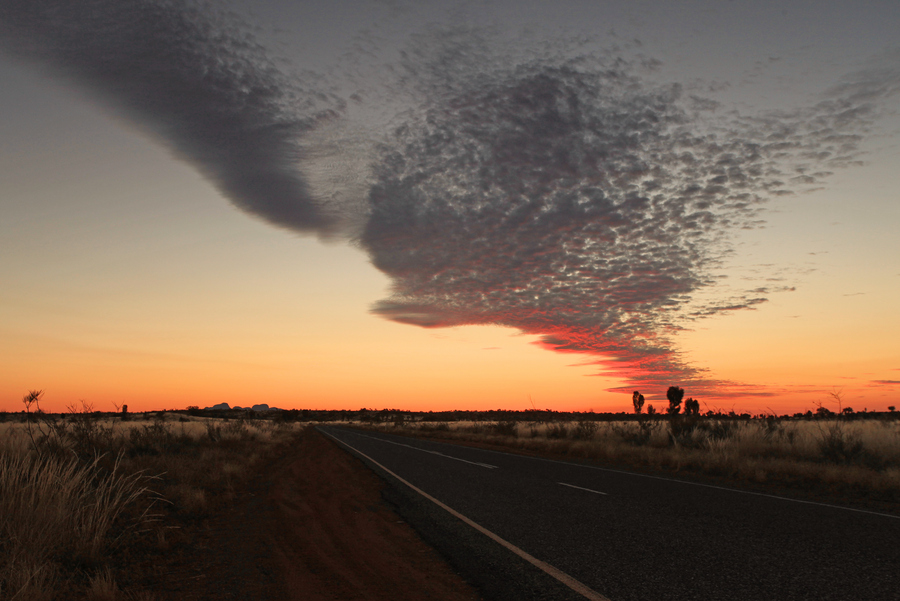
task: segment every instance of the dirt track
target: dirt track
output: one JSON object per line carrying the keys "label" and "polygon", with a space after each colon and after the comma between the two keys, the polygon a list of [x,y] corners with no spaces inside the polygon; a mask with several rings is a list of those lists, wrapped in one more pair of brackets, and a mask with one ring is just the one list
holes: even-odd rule
{"label": "dirt track", "polygon": [[310,427],[301,434],[288,452],[260,475],[227,513],[212,520],[203,534],[182,546],[162,568],[160,597],[183,600],[220,599],[332,601],[478,600],[478,593],[453,572],[446,562],[388,507],[379,494],[385,484],[367,468]]}

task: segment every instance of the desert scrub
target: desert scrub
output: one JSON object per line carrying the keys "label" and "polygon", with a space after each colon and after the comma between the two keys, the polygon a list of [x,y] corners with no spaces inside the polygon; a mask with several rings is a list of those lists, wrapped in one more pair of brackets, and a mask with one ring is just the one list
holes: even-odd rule
{"label": "desert scrub", "polygon": [[812,488],[826,494],[848,495],[895,504],[900,500],[900,420],[858,419],[827,419],[793,420],[770,417],[759,419],[736,419],[720,416],[677,415],[672,417],[647,416],[621,421],[577,421],[519,422],[518,429],[523,435],[516,437],[498,435],[496,428],[486,428],[482,422],[453,422],[440,430],[418,429],[414,423],[391,431],[491,444],[536,453],[671,471],[697,472],[734,480],[754,482],[775,482],[804,489]]}
{"label": "desert scrub", "polygon": [[[235,487],[252,475],[254,464],[268,457],[300,424],[277,423],[273,420],[225,420],[181,417],[176,420],[161,412],[151,416],[129,415],[127,420],[100,416],[84,406],[65,415],[48,415],[36,412],[25,421],[0,423],[0,599],[41,600],[84,598],[97,599],[153,599],[149,592],[134,584],[140,575],[127,568],[126,555],[142,566],[140,556],[165,552],[174,542],[189,540],[184,533],[232,499]],[[33,402],[39,402],[40,394],[32,394]]]}
{"label": "desert scrub", "polygon": [[419,431],[424,432],[449,432],[450,428],[448,422],[422,422],[419,427]]}
{"label": "desert scrub", "polygon": [[573,429],[571,435],[574,440],[588,440],[592,439],[598,430],[598,425],[596,421],[584,420],[579,420]]}
{"label": "desert scrub", "polygon": [[518,437],[518,432],[517,423],[514,421],[499,421],[491,425],[491,428],[494,433],[500,436]]}
{"label": "desert scrub", "polygon": [[51,456],[40,457],[35,453],[0,454],[0,558],[0,586],[14,598],[31,599],[51,599],[66,565],[95,565],[110,547],[114,547],[125,531],[121,526],[116,528],[118,520],[130,506],[142,504],[146,509],[149,479],[140,473],[124,474],[117,460],[109,471],[100,467],[100,457],[90,462],[81,462],[75,457],[64,459]]}

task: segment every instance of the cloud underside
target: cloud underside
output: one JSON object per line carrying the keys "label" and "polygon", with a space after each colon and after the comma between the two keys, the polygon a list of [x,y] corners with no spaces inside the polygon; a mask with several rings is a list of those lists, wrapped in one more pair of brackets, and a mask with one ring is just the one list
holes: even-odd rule
{"label": "cloud underside", "polygon": [[347,103],[324,90],[320,77],[286,75],[235,18],[210,4],[185,0],[7,0],[0,5],[0,49],[42,63],[101,98],[118,113],[150,133],[205,176],[237,206],[284,228],[330,236],[346,222],[364,223],[356,239],[376,267],[392,278],[392,294],[372,307],[373,313],[401,323],[432,327],[493,323],[535,335],[547,349],[589,355],[604,372],[625,379],[624,389],[690,385],[692,393],[754,390],[714,379],[683,359],[671,336],[693,320],[759,306],[770,290],[757,289],[699,302],[698,290],[717,290],[715,269],[730,250],[729,241],[736,230],[760,226],[765,200],[817,187],[835,170],[858,162],[859,144],[881,101],[897,91],[897,70],[868,71],[846,78],[815,106],[748,116],[726,111],[712,100],[685,93],[679,85],[652,84],[637,75],[649,61],[531,49],[517,60],[490,54],[490,38],[464,30],[414,37],[384,87],[409,104],[398,111],[397,128],[370,136],[361,147],[374,148],[368,172],[347,179],[364,182],[363,215],[345,215],[314,192],[303,176],[315,155],[343,145],[320,134],[324,124],[345,123]]}
{"label": "cloud underside", "polygon": [[14,55],[38,61],[102,99],[105,104],[167,145],[178,157],[193,165],[237,206],[280,226],[300,231],[328,233],[336,227],[336,216],[312,196],[300,170],[303,136],[319,122],[336,117],[343,104],[306,81],[284,75],[237,19],[214,5],[186,0],[4,0],[0,7],[0,48]]}
{"label": "cloud underside", "polygon": [[679,85],[650,85],[637,76],[635,67],[621,58],[549,61],[539,59],[493,70],[481,60],[467,60],[457,44],[453,54],[418,52],[431,58],[405,66],[428,99],[420,116],[401,125],[381,148],[370,193],[370,216],[361,239],[375,266],[392,277],[392,296],[373,305],[372,312],[395,321],[427,327],[484,324],[508,326],[536,336],[549,349],[593,355],[605,373],[625,378],[624,388],[659,389],[674,383],[691,386],[692,392],[753,394],[752,388],[714,380],[703,370],[684,361],[670,336],[694,319],[752,308],[767,301],[766,288],[699,306],[692,295],[715,282],[713,270],[729,250],[729,238],[737,229],[758,227],[766,199],[815,187],[834,170],[856,162],[859,142],[873,110],[869,99],[860,100],[848,92],[796,111],[754,116],[709,114],[715,103],[684,95]]}

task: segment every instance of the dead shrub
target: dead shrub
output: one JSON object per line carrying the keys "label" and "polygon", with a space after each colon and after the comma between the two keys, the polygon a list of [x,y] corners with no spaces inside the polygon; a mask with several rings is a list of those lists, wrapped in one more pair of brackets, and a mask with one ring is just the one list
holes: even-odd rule
{"label": "dead shrub", "polygon": [[861,459],[864,449],[862,441],[845,430],[843,422],[834,421],[820,428],[819,450],[823,459],[827,462],[849,464]]}
{"label": "dead shrub", "polygon": [[577,440],[591,440],[597,432],[599,426],[596,421],[588,420],[581,420],[578,421],[571,434],[572,439]]}
{"label": "dead shrub", "polygon": [[566,439],[569,434],[568,426],[564,423],[558,422],[554,422],[547,425],[546,432],[546,437],[550,439]]}
{"label": "dead shrub", "polygon": [[648,445],[653,435],[660,428],[660,422],[647,418],[640,418],[636,424],[629,422],[611,424],[610,428],[615,433],[624,441],[635,446]]}
{"label": "dead shrub", "polygon": [[419,427],[420,432],[449,432],[450,430],[449,424],[445,422],[441,422],[433,423],[423,422]]}
{"label": "dead shrub", "polygon": [[499,421],[491,425],[491,428],[494,433],[501,436],[517,437],[518,435],[517,423],[514,421]]}

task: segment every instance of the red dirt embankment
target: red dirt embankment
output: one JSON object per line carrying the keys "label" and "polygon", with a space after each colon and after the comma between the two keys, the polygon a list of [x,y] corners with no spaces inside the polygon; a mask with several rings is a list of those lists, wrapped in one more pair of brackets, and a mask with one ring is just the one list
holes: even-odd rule
{"label": "red dirt embankment", "polygon": [[213,519],[204,535],[170,558],[164,594],[180,600],[221,599],[249,599],[321,601],[399,601],[428,599],[456,601],[478,601],[478,593],[451,570],[450,566],[389,508],[379,495],[385,484],[358,460],[313,429],[306,428],[283,456],[269,466],[226,514]]}

